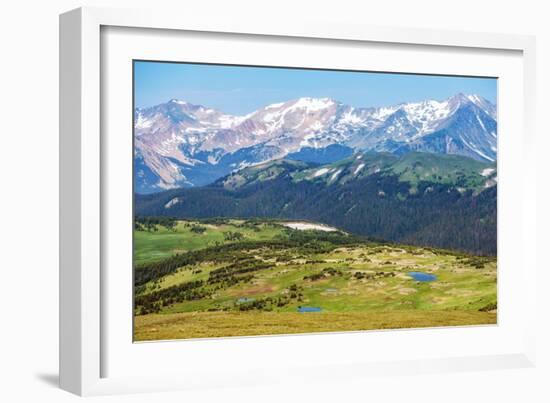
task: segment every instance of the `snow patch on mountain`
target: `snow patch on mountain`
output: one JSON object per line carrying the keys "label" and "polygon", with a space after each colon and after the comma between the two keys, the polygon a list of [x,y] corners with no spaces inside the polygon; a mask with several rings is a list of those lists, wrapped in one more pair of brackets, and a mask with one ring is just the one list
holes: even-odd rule
{"label": "snow patch on mountain", "polygon": [[477,121],[478,121],[480,125],[483,129],[484,130],[486,131],[486,129],[484,124],[480,118],[478,114],[476,114]]}
{"label": "snow patch on mountain", "polygon": [[427,101],[407,104],[402,107],[406,113],[408,118],[417,128],[419,132],[413,137],[417,138],[422,135],[433,131],[441,121],[449,116],[453,111],[452,105],[450,104],[449,100],[442,101],[442,102],[431,100]]}
{"label": "snow patch on mountain", "polygon": [[324,175],[329,172],[329,169],[327,168],[322,168],[318,170],[313,174],[314,179],[316,177],[318,177]]}
{"label": "snow patch on mountain", "polygon": [[354,171],[354,175],[356,175],[366,166],[364,165],[366,164],[362,163],[358,165]]}
{"label": "snow patch on mountain", "polygon": [[226,129],[231,128],[241,123],[247,119],[249,115],[242,116],[222,115],[219,119],[219,127],[223,129]]}
{"label": "snow patch on mountain", "polygon": [[344,125],[348,124],[351,125],[355,125],[359,124],[363,122],[363,120],[359,115],[354,113],[356,109],[352,108],[351,108],[343,114],[339,121],[339,123]]}
{"label": "snow patch on mountain", "polygon": [[331,175],[330,181],[332,181],[336,180],[341,173],[342,173],[342,169],[340,169],[338,170]]}
{"label": "snow patch on mountain", "polygon": [[145,118],[142,113],[138,112],[135,124],[135,127],[141,129],[145,129],[150,128],[153,124],[153,120],[151,119]]}
{"label": "snow patch on mountain", "polygon": [[492,158],[483,153],[482,151],[478,149],[478,147],[473,144],[470,143],[463,138],[461,134],[460,136],[459,136],[463,143],[465,145],[475,153],[482,157],[483,158],[492,162],[496,161]]}
{"label": "snow patch on mountain", "polygon": [[285,103],[283,102],[279,102],[281,103],[277,103],[271,104],[265,107],[265,109],[269,109],[278,108],[284,105]]}
{"label": "snow patch on mountain", "polygon": [[325,109],[333,105],[336,102],[329,98],[322,98],[318,99],[314,98],[304,97],[305,98],[300,98],[289,108],[292,110],[303,108],[308,112],[313,112]]}
{"label": "snow patch on mountain", "polygon": [[481,173],[482,176],[486,177],[490,176],[494,171],[495,173],[495,168],[485,168]]}
{"label": "snow patch on mountain", "polygon": [[376,110],[372,115],[373,118],[379,121],[381,121],[385,119],[389,116],[396,112],[400,107],[398,106],[394,106],[390,107],[382,107]]}

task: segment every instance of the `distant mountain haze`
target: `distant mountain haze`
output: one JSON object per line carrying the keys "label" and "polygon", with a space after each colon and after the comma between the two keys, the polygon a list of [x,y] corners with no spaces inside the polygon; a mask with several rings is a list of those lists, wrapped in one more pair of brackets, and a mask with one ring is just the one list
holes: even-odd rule
{"label": "distant mountain haze", "polygon": [[325,164],[344,159],[359,151],[388,152],[398,156],[414,151],[458,155],[483,162],[495,162],[497,149],[497,118],[495,105],[478,95],[459,94],[442,101],[430,100],[377,108],[357,108],[329,98],[301,98],[269,105],[243,116],[235,116],[210,108],[174,99],[166,103],[147,108],[135,110],[134,128],[135,144],[135,189],[137,193],[152,193],[174,188],[203,186],[245,167],[283,158]]}

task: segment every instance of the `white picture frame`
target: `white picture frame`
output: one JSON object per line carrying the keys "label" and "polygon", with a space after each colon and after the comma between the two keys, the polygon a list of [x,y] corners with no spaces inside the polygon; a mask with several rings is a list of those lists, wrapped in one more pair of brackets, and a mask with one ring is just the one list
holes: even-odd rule
{"label": "white picture frame", "polygon": [[[233,375],[228,378],[229,368],[221,366],[208,382],[201,378],[209,369],[192,376],[174,370],[179,364],[171,363],[160,376],[126,372],[123,367],[118,371],[107,370],[106,363],[118,346],[112,343],[104,329],[110,322],[105,320],[109,313],[108,294],[105,284],[106,247],[103,237],[105,195],[107,171],[105,147],[110,145],[109,141],[102,141],[101,133],[107,130],[102,103],[102,91],[106,92],[102,78],[102,30],[109,27],[164,30],[224,35],[251,35],[260,41],[264,38],[281,38],[294,41],[329,40],[335,43],[376,43],[380,46],[393,45],[429,46],[435,49],[471,49],[481,54],[492,51],[511,51],[520,56],[521,68],[519,102],[523,107],[517,142],[521,152],[515,161],[528,161],[534,153],[535,40],[528,36],[376,27],[309,21],[282,25],[276,21],[236,19],[214,20],[164,11],[82,8],[60,15],[60,336],[60,383],[62,388],[80,395],[109,394],[223,386],[230,384],[243,386],[269,382],[292,382],[296,376],[330,380],[384,373],[391,375],[427,372],[522,367],[535,365],[535,318],[527,315],[514,331],[516,339],[521,336],[522,342],[484,353],[483,348],[462,353],[458,350],[448,355],[438,352],[431,356],[390,357],[386,360],[363,360],[359,357],[345,362],[307,362],[307,354],[300,356],[275,376],[266,368],[265,372],[252,371],[244,376]],[[529,248],[536,243],[535,195],[531,192],[519,192],[516,205],[521,207],[517,223],[520,227],[522,244],[511,258],[520,263],[522,279],[518,286],[526,311],[535,312],[535,296],[537,263]],[[171,343],[157,353],[169,360],[170,350],[205,351],[225,345],[229,350],[255,351],[244,361],[252,362],[263,349],[277,352],[281,342],[290,343],[299,351],[311,336],[303,335],[290,338],[281,337],[228,339]],[[481,329],[476,333],[462,329],[449,329],[445,337],[473,340],[480,335],[492,331]],[[434,329],[399,337],[444,337]],[[536,189],[534,176],[516,179],[526,189]],[[337,336],[351,345],[358,342],[361,334],[353,333]],[[391,339],[396,332],[379,332],[370,338],[378,340]],[[153,348],[141,347],[140,357],[153,354]],[[221,359],[232,359],[226,351]],[[308,375],[303,375],[303,368],[308,368]]]}

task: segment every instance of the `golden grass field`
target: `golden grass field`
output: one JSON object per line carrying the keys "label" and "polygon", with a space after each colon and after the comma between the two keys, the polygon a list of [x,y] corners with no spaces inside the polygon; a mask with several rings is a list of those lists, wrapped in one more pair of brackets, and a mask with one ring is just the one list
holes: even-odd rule
{"label": "golden grass field", "polygon": [[167,314],[153,314],[135,317],[135,341],[143,341],[200,338],[241,336],[293,334],[300,333],[332,332],[392,329],[496,324],[497,317],[495,312],[462,311],[409,311],[326,313],[262,312],[202,312]]}

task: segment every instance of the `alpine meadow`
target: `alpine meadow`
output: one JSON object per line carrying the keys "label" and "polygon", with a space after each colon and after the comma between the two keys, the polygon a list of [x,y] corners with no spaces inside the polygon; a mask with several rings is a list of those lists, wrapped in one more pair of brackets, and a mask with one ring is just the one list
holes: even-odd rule
{"label": "alpine meadow", "polygon": [[491,325],[497,324],[497,78],[469,77],[139,61],[134,61],[134,341],[454,326]]}

